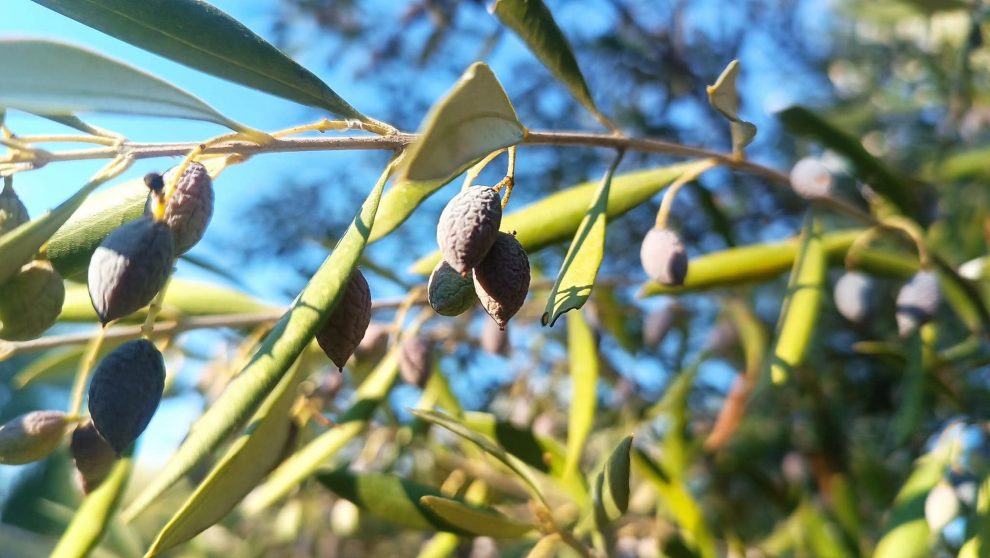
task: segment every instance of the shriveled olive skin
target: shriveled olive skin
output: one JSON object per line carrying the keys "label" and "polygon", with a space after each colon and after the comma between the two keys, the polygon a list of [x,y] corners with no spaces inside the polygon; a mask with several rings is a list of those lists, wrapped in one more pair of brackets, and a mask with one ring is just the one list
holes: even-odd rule
{"label": "shriveled olive skin", "polygon": [[399,364],[401,378],[408,384],[423,388],[432,374],[434,342],[426,338],[417,336],[403,340],[400,347]]}
{"label": "shriveled olive skin", "polygon": [[897,295],[896,300],[895,316],[899,333],[903,337],[908,336],[920,327],[934,318],[941,299],[941,295],[935,271],[924,270],[917,273],[906,283],[902,286]]}
{"label": "shriveled olive skin", "polygon": [[682,286],[688,270],[688,259],[685,248],[679,236],[672,230],[665,228],[652,228],[645,237],[641,249],[641,262],[644,269],[651,280],[666,286]]}
{"label": "shriveled olive skin", "polygon": [[440,217],[437,229],[437,239],[443,259],[460,274],[465,275],[480,263],[496,239],[502,216],[501,203],[498,193],[490,187],[471,187],[457,194],[445,207]]}
{"label": "shriveled olive skin", "polygon": [[522,306],[528,293],[530,281],[530,264],[525,250],[512,234],[500,233],[485,258],[474,270],[475,291],[485,310],[501,328],[505,327],[511,317],[515,315]]}
{"label": "shriveled olive skin", "polygon": [[445,261],[441,261],[434,269],[429,279],[428,286],[428,299],[433,309],[439,314],[446,316],[456,316],[462,314],[471,308],[477,300],[473,284],[473,278],[470,271],[467,276],[463,276],[459,273]]}
{"label": "shriveled olive skin", "polygon": [[370,323],[372,300],[368,284],[360,270],[354,269],[344,291],[332,313],[316,336],[317,342],[334,364],[341,369],[360,344]]}
{"label": "shriveled olive skin", "polygon": [[174,259],[174,247],[172,234],[164,223],[154,221],[151,217],[146,216],[124,224],[113,231],[99,246],[90,261],[88,272],[88,284],[91,301],[102,323],[106,323],[126,316],[149,304],[165,284],[170,274]]}
{"label": "shriveled olive skin", "polygon": [[70,443],[70,450],[77,472],[77,479],[84,494],[88,494],[97,487],[109,474],[117,458],[117,454],[107,441],[99,434],[91,420],[79,426],[73,431]]}
{"label": "shriveled olive skin", "polygon": [[29,463],[43,459],[53,452],[60,443],[69,423],[64,412],[50,411],[35,411],[20,416],[0,426],[0,464],[15,465]]}
{"label": "shriveled olive skin", "polygon": [[[204,166],[197,162],[191,162],[176,185],[176,189],[166,204],[163,221],[173,233],[175,254],[181,255],[190,249],[202,239],[213,213],[214,205],[214,193],[212,180]],[[174,174],[174,167],[164,174],[163,179],[167,185]]]}
{"label": "shriveled olive skin", "polygon": [[163,356],[150,341],[139,339],[122,344],[102,360],[94,372],[89,391],[89,410],[95,428],[119,456],[131,445],[146,428],[158,407],[164,390],[165,369]]}
{"label": "shriveled olive skin", "polygon": [[0,339],[11,340],[24,340],[35,339],[54,324],[61,312],[65,296],[65,291],[63,279],[48,261],[36,260],[24,265],[17,274],[0,287]]}

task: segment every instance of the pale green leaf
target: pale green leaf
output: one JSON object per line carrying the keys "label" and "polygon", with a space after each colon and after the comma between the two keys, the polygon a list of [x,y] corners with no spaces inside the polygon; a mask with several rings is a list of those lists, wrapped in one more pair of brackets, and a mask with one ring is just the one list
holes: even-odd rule
{"label": "pale green leaf", "polygon": [[[516,238],[530,254],[550,245],[573,237],[601,186],[600,180],[579,184],[547,196],[528,206],[503,216],[501,231],[516,231]],[[693,172],[699,162],[691,162],[627,173],[614,177],[611,183],[607,205],[607,217],[610,221],[643,203],[662,190],[684,173]],[[435,252],[414,263],[410,271],[422,275],[429,275],[440,260],[439,252]]]}
{"label": "pale green leaf", "polygon": [[460,538],[456,534],[443,532],[438,532],[433,536],[421,547],[419,553],[415,556],[418,558],[446,558],[455,554],[460,543]]}
{"label": "pale green leaf", "polygon": [[297,63],[239,22],[210,4],[199,0],[174,0],[150,3],[127,0],[34,0],[39,4],[105,33],[144,49],[209,74],[306,105],[321,108],[348,118],[367,120],[314,74]]}
{"label": "pale green leaf", "polygon": [[264,339],[254,356],[220,396],[195,423],[184,441],[165,466],[128,507],[124,515],[129,520],[152,504],[170,487],[220,444],[255,409],[262,399],[279,381],[320,329],[339,299],[365,247],[383,189],[390,171],[391,165],[383,174],[368,196],[358,214],[330,255],[312,277],[285,314]]}
{"label": "pale green leaf", "polygon": [[337,420],[334,426],[306,444],[287,459],[269,475],[267,480],[253,491],[245,501],[243,509],[246,514],[253,515],[275,504],[322,467],[350,441],[364,430],[376,408],[389,392],[398,374],[397,348],[394,346],[356,390],[353,403]]}
{"label": "pale green leaf", "polygon": [[944,476],[948,462],[948,451],[943,448],[923,456],[916,461],[913,470],[905,483],[901,488],[888,512],[887,527],[874,551],[873,558],[921,558],[930,556],[929,542],[930,532],[924,511],[926,496]]}
{"label": "pale green leaf", "polygon": [[237,130],[244,130],[243,126],[225,117],[201,100],[165,81],[119,61],[113,60],[93,51],[64,43],[40,39],[0,39],[0,59],[4,60],[4,85],[0,92],[0,106],[44,115],[69,115],[79,112],[103,112],[181,118],[213,122]]}
{"label": "pale green leaf", "polygon": [[69,525],[63,533],[58,544],[51,554],[51,558],[85,558],[97,546],[104,535],[123,497],[132,468],[132,456],[128,454],[117,461],[109,475],[94,491],[87,495],[75,513]]}
{"label": "pale green leaf", "polygon": [[518,522],[492,510],[483,509],[444,497],[427,495],[420,498],[420,503],[449,524],[471,535],[498,538],[517,538],[534,529],[534,525]]}
{"label": "pale green leaf", "polygon": [[628,508],[630,493],[630,453],[632,448],[633,436],[627,436],[615,448],[599,474],[597,483],[598,489],[594,499],[595,515],[600,524],[604,522],[614,522],[626,512]]}
{"label": "pale green leaf", "polygon": [[559,534],[551,534],[543,537],[533,546],[527,554],[525,558],[551,558],[557,556],[557,550],[562,541]]}
{"label": "pale green leaf", "polygon": [[599,188],[576,232],[549,296],[546,309],[541,319],[543,325],[552,327],[561,314],[570,310],[581,308],[590,295],[602,261],[604,256],[607,219],[607,206],[612,179],[615,170],[622,158],[621,151],[607,170]]}
{"label": "pale green leaf", "polygon": [[801,248],[795,258],[778,324],[776,338],[770,359],[770,374],[773,384],[780,384],[785,382],[794,368],[802,364],[811,343],[820,312],[823,298],[828,264],[828,254],[822,238],[822,226],[820,220],[813,215],[809,215],[802,234]]}
{"label": "pale green leaf", "polygon": [[959,551],[958,558],[984,558],[990,554],[990,476],[984,476],[979,485],[976,501],[975,517],[969,520],[973,523],[969,530],[971,534]]}
{"label": "pale green leaf", "polygon": [[587,439],[592,429],[596,413],[599,366],[595,336],[587,321],[580,311],[569,314],[567,322],[568,352],[571,383],[571,392],[568,421],[567,451],[563,475],[565,479],[574,476],[580,475],[580,462]]}
{"label": "pale green leaf", "polygon": [[154,556],[189,540],[224,517],[272,469],[276,466],[290,434],[291,422],[290,410],[296,399],[299,384],[310,371],[297,361],[290,372],[284,375],[255,414],[244,433],[232,445],[225,455],[181,506],[159,533],[145,556]]}
{"label": "pale green leaf", "polygon": [[398,173],[396,183],[383,198],[381,211],[371,238],[372,242],[387,235],[402,223],[424,200],[475,162],[494,151],[517,144],[524,138],[525,131],[500,83],[487,65],[479,62],[472,65],[446,95],[432,107],[420,128],[421,136],[408,150],[408,154]]}
{"label": "pale green leaf", "polygon": [[497,18],[520,37],[530,50],[558,80],[562,82],[582,105],[599,119],[604,120],[604,117],[598,109],[567,40],[548,9],[542,0],[496,0],[492,10]]}
{"label": "pale green leaf", "polygon": [[739,66],[738,60],[733,60],[723,71],[714,84],[706,88],[710,104],[730,122],[733,152],[739,154],[755,137],[757,130],[755,125],[739,118],[738,114],[739,106],[739,99],[736,84]]}

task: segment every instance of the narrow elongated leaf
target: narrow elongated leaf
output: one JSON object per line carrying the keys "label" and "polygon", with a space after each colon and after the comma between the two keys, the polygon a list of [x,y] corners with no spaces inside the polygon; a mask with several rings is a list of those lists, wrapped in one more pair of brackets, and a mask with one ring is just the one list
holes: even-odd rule
{"label": "narrow elongated leaf", "polygon": [[385,171],[365,201],[360,211],[331,254],[313,276],[285,314],[264,339],[255,355],[221,395],[195,423],[185,440],[166,465],[125,511],[125,519],[131,519],[145,509],[195,465],[200,459],[214,450],[226,436],[233,432],[246,416],[254,410],[268,391],[274,387],[312,339],[331,313],[364,249],[389,171]]}
{"label": "narrow elongated leaf", "polygon": [[493,510],[482,509],[444,497],[426,495],[420,498],[420,504],[451,525],[471,535],[498,538],[513,538],[520,537],[535,528],[533,525],[519,522],[511,519]]}
{"label": "narrow elongated leaf", "polygon": [[957,558],[983,558],[990,554],[990,476],[984,476],[979,485],[976,501],[976,516],[971,520],[975,525],[969,529],[971,534],[960,550]]}
{"label": "narrow elongated leaf", "polygon": [[757,132],[756,126],[749,122],[739,118],[738,111],[740,102],[736,85],[736,80],[738,75],[739,61],[734,59],[727,66],[714,84],[706,88],[709,101],[712,106],[730,122],[733,154],[741,154],[743,149],[752,141]]}
{"label": "narrow elongated leaf", "polygon": [[630,490],[630,454],[632,447],[633,436],[627,436],[613,451],[603,469],[599,474],[598,486],[600,487],[594,501],[596,518],[603,519],[609,522],[615,521],[627,511],[629,502]]}
{"label": "narrow elongated leaf", "polygon": [[446,558],[455,554],[460,543],[460,537],[452,533],[443,532],[439,532],[434,535],[421,547],[419,552],[415,558]]}
{"label": "narrow elongated leaf", "polygon": [[318,107],[348,118],[368,120],[316,76],[224,12],[201,0],[177,0],[149,3],[126,0],[34,0],[39,4],[124,41],[177,62],[218,77],[306,105]]}
{"label": "narrow elongated leaf", "polygon": [[459,436],[475,444],[486,453],[499,460],[524,481],[536,498],[546,503],[535,477],[526,469],[526,465],[519,459],[511,455],[490,439],[466,427],[463,423],[448,415],[436,411],[412,409],[410,412],[415,416],[446,429]]}
{"label": "narrow elongated leaf", "polygon": [[944,476],[948,462],[948,452],[944,449],[939,449],[918,459],[909,477],[898,493],[890,509],[886,530],[877,545],[873,554],[873,558],[922,558],[930,555],[929,547],[930,531],[925,516],[925,501],[928,494]]}
{"label": "narrow elongated leaf", "polygon": [[[85,281],[87,268],[91,257],[101,242],[116,228],[143,215],[149,191],[142,178],[136,178],[114,186],[91,196],[58,229],[51,237],[46,248],[46,255],[63,277]],[[210,159],[203,162],[211,177],[215,177],[226,165],[223,159]]]}
{"label": "narrow elongated leaf", "polygon": [[147,557],[154,556],[189,540],[224,517],[277,464],[290,433],[291,419],[289,412],[296,398],[298,385],[305,377],[309,370],[297,361],[293,369],[282,378],[256,413],[243,435],[234,442],[225,455],[161,530],[147,553]]}
{"label": "narrow elongated leaf", "polygon": [[763,323],[755,313],[751,305],[739,299],[731,299],[726,306],[727,311],[738,333],[743,351],[745,364],[745,374],[747,381],[754,385],[764,365],[769,341],[767,332]]}
{"label": "narrow elongated leaf", "polygon": [[559,534],[551,534],[543,537],[531,548],[525,558],[549,558],[557,556],[557,548],[562,542],[561,538]]}
{"label": "narrow elongated leaf", "polygon": [[123,497],[132,468],[132,456],[128,454],[117,461],[107,478],[92,492],[86,496],[52,553],[50,558],[84,558],[98,545],[109,525]]}
{"label": "narrow elongated leaf", "polygon": [[777,116],[792,133],[812,138],[847,158],[854,165],[857,176],[864,182],[870,185],[875,191],[888,199],[906,215],[914,217],[918,216],[918,203],[913,192],[909,188],[905,179],[894,172],[883,162],[868,152],[859,141],[844,131],[837,128],[827,121],[804,107],[794,106],[780,112]]}
{"label": "narrow elongated leaf", "polygon": [[[797,237],[783,242],[739,247],[703,255],[691,260],[685,283],[682,287],[668,287],[652,282],[645,283],[638,293],[639,297],[741,285],[769,280],[792,268],[801,245],[801,238]],[[917,258],[878,250],[864,250],[858,253],[858,268],[873,274],[898,278],[908,278],[917,271]],[[863,233],[863,228],[822,235],[822,243],[830,265],[843,266],[846,252],[855,239]]]}
{"label": "narrow elongated leaf", "polygon": [[[902,390],[902,398],[891,423],[893,438],[896,447],[903,447],[912,434],[916,433],[924,412],[925,400],[925,384],[928,378],[924,366],[922,332],[916,330],[911,336],[903,340],[902,344],[905,354],[905,363],[901,380]],[[931,324],[927,324],[921,328],[926,328]]]}
{"label": "narrow elongated leaf", "polygon": [[[602,184],[598,180],[579,184],[548,196],[526,207],[503,216],[501,227],[502,231],[515,231],[517,239],[530,254],[555,243],[573,237]],[[693,171],[698,162],[691,162],[623,174],[613,178],[609,192],[607,207],[607,217],[610,221],[643,203],[662,190],[684,173]],[[440,252],[435,252],[414,263],[410,271],[422,275],[429,275],[440,260]]]}
{"label": "narrow elongated leaf", "polygon": [[810,214],[802,235],[802,245],[796,257],[788,285],[787,293],[781,310],[775,344],[771,355],[770,374],[773,383],[780,384],[786,381],[792,369],[802,364],[811,342],[820,311],[824,292],[827,268],[827,253],[822,237],[822,227],[819,219]]}
{"label": "narrow elongated leaf", "polygon": [[597,389],[599,365],[596,344],[593,332],[581,312],[570,313],[568,320],[568,346],[571,387],[571,393],[568,426],[567,451],[563,475],[564,479],[574,476],[580,475],[580,462],[585,444],[593,426],[597,403]]}
{"label": "narrow elongated leaf", "polygon": [[422,136],[409,148],[409,153],[398,172],[396,183],[383,198],[381,212],[371,236],[372,241],[382,238],[401,224],[428,197],[471,165],[490,153],[519,143],[526,133],[500,83],[487,65],[479,62],[472,65],[446,95],[432,107],[420,128]]}
{"label": "narrow elongated leaf", "polygon": [[[211,283],[178,278],[173,278],[163,301],[164,314],[177,313],[187,317],[251,313],[277,310],[278,307],[267,304],[239,291]],[[67,286],[65,300],[59,320],[65,322],[75,322],[94,323],[98,321],[86,285],[71,284]],[[142,309],[131,317],[129,321],[137,322],[142,321],[146,315],[146,309]]]}
{"label": "narrow elongated leaf", "polygon": [[217,123],[238,131],[245,128],[225,117],[201,100],[167,82],[121,62],[113,60],[93,51],[64,43],[39,39],[0,39],[0,59],[4,60],[4,86],[0,91],[0,107],[13,108],[44,115],[70,115],[77,112],[104,112],[192,119]]}
{"label": "narrow elongated leaf", "polygon": [[550,294],[542,320],[543,325],[553,326],[559,316],[565,312],[582,307],[590,295],[604,255],[607,219],[607,206],[612,177],[622,157],[621,151],[607,170],[599,188],[585,216],[579,225]]}
{"label": "narrow elongated leaf", "polygon": [[243,508],[246,514],[253,515],[275,504],[327,463],[351,440],[364,430],[380,402],[387,396],[398,374],[397,348],[393,348],[367,377],[355,393],[353,403],[337,420],[335,426],[314,439],[293,454],[271,473],[265,483],[257,487],[246,499]]}
{"label": "narrow elongated leaf", "polygon": [[516,33],[533,53],[556,78],[566,86],[574,97],[588,110],[599,118],[603,118],[595,103],[582,73],[566,38],[542,0],[497,0],[492,9],[495,16],[507,27]]}

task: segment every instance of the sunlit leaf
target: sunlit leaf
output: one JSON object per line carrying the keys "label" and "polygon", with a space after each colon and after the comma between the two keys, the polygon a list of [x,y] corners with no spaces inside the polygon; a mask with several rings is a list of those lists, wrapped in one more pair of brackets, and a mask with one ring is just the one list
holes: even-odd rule
{"label": "sunlit leaf", "polygon": [[327,463],[350,441],[364,430],[379,404],[388,394],[398,374],[397,348],[393,348],[379,363],[355,392],[351,406],[338,417],[334,426],[306,444],[287,459],[269,475],[267,480],[253,491],[245,501],[242,510],[249,515],[253,515],[275,504]]}
{"label": "sunlit leaf", "polygon": [[810,214],[802,234],[801,246],[795,259],[781,311],[773,350],[771,354],[770,371],[771,379],[776,385],[785,382],[794,368],[802,364],[813,337],[823,298],[828,265],[828,254],[822,238],[822,228],[820,220]]}
{"label": "sunlit leaf", "polygon": [[738,75],[739,61],[734,59],[727,66],[714,84],[706,88],[710,104],[721,114],[730,121],[733,153],[740,154],[745,147],[752,141],[756,134],[757,130],[755,125],[739,118],[738,113],[740,102],[736,85],[736,80]]}
{"label": "sunlit leaf", "polygon": [[[530,254],[550,245],[573,237],[602,184],[599,180],[579,184],[547,196],[528,206],[503,216],[501,231],[516,231],[516,238]],[[662,190],[682,174],[693,171],[700,162],[692,162],[628,173],[614,177],[611,183],[607,205],[607,217],[610,221],[643,203]],[[435,252],[413,263],[411,272],[428,276],[440,259],[439,252]]]}
{"label": "sunlit leaf", "polygon": [[568,352],[571,383],[571,396],[569,400],[567,451],[563,475],[565,479],[572,476],[580,475],[580,463],[586,441],[592,429],[596,413],[599,366],[596,343],[594,334],[581,312],[570,313],[567,322]]}
{"label": "sunlit leaf", "polygon": [[254,356],[220,396],[195,423],[184,441],[165,466],[128,507],[124,514],[126,519],[131,519],[155,502],[157,498],[190,470],[205,456],[212,452],[255,409],[262,399],[279,381],[309,343],[332,311],[364,249],[389,172],[386,170],[368,196],[358,214],[330,255],[293,302],[290,308],[264,339]]}
{"label": "sunlit leaf", "polygon": [[499,149],[517,144],[524,138],[525,131],[500,83],[487,65],[479,62],[472,65],[447,94],[433,106],[420,127],[421,136],[411,147],[397,175],[396,183],[384,196],[380,213],[371,237],[372,242],[385,236],[401,224],[426,198],[478,160]]}
{"label": "sunlit leaf", "polygon": [[245,128],[220,114],[204,102],[167,82],[126,64],[113,60],[93,51],[64,43],[38,39],[0,39],[0,59],[4,59],[4,85],[0,92],[0,106],[45,115],[69,115],[79,112],[102,112],[182,118],[214,122],[238,131]]}
{"label": "sunlit leaf", "polygon": [[543,537],[533,546],[527,554],[525,558],[549,558],[557,556],[557,550],[562,541],[560,535],[556,534],[551,534]]}
{"label": "sunlit leaf", "polygon": [[295,62],[235,19],[208,3],[198,0],[171,0],[167,2],[146,3],[127,0],[34,0],[39,4],[131,44],[212,75],[306,105],[322,108],[348,118],[367,119],[336,94],[332,89],[311,72]]}
{"label": "sunlit leaf", "polygon": [[491,12],[506,26],[513,30],[552,74],[568,88],[573,96],[588,110],[600,119],[604,118],[595,103],[568,42],[549,10],[542,0],[496,0]]}
{"label": "sunlit leaf", "polygon": [[550,294],[545,311],[541,319],[543,324],[552,327],[561,314],[570,310],[581,308],[590,295],[604,255],[607,219],[607,205],[613,174],[622,157],[621,152],[609,167],[593,200],[579,226],[569,248]]}
{"label": "sunlit leaf", "polygon": [[924,511],[926,496],[944,476],[948,462],[948,452],[940,449],[923,456],[917,460],[909,477],[898,493],[890,509],[886,523],[887,527],[876,547],[873,558],[921,558],[930,556],[929,544],[930,532]]}
{"label": "sunlit leaf", "polygon": [[971,520],[974,525],[968,530],[970,534],[968,539],[959,551],[958,558],[985,558],[990,552],[990,476],[984,476],[979,485],[976,501],[975,510],[976,514]]}
{"label": "sunlit leaf", "polygon": [[129,453],[117,461],[109,475],[94,491],[87,495],[73,517],[52,553],[50,558],[84,558],[97,546],[104,535],[123,497],[132,470],[132,458]]}
{"label": "sunlit leaf", "polygon": [[291,423],[290,409],[297,396],[297,387],[310,371],[297,361],[292,371],[284,375],[259,408],[245,431],[234,443],[209,474],[196,488],[157,535],[146,556],[154,556],[189,540],[224,517],[277,464],[290,433]]}
{"label": "sunlit leaf", "polygon": [[420,498],[420,504],[451,525],[471,535],[498,538],[514,538],[519,537],[534,529],[533,525],[519,522],[511,519],[493,510],[482,509],[448,498],[427,495]]}

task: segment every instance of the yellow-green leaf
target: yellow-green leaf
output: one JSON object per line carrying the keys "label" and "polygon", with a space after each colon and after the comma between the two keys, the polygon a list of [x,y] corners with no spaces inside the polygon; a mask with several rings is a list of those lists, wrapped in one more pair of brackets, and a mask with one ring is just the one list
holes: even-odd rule
{"label": "yellow-green leaf", "polygon": [[580,463],[584,447],[593,426],[597,403],[597,390],[599,366],[596,341],[592,330],[581,312],[569,313],[567,324],[569,361],[571,384],[571,391],[568,426],[567,451],[563,475],[564,479],[580,475]]}
{"label": "yellow-green leaf", "polygon": [[592,202],[578,227],[552,289],[542,319],[542,324],[552,327],[560,315],[570,310],[581,308],[590,295],[604,255],[607,219],[607,206],[612,177],[624,153],[620,152],[606,172]]}
{"label": "yellow-green leaf", "polygon": [[[548,196],[526,207],[503,216],[501,227],[502,231],[515,231],[517,239],[530,254],[555,243],[573,237],[601,185],[599,180],[579,184]],[[611,183],[607,205],[607,219],[612,220],[646,201],[666,187],[684,173],[693,172],[699,162],[691,162],[627,173],[614,177]],[[429,275],[440,260],[439,252],[435,252],[414,263],[410,271],[422,275]]]}
{"label": "yellow-green leaf", "polygon": [[0,91],[0,107],[20,109],[29,112],[48,115],[69,115],[76,112],[104,112],[194,119],[217,123],[235,130],[242,130],[243,126],[225,117],[201,100],[165,81],[124,63],[106,57],[94,51],[64,43],[41,39],[0,39],[0,59],[4,60],[4,86]]}
{"label": "yellow-green leaf", "polygon": [[826,248],[822,239],[822,226],[819,219],[809,214],[802,236],[802,243],[794,262],[779,320],[775,343],[771,354],[770,371],[771,379],[774,384],[780,384],[786,381],[791,371],[802,364],[813,337],[823,298],[828,264]]}
{"label": "yellow-green leaf", "polygon": [[976,501],[976,516],[969,520],[974,524],[967,530],[971,534],[960,550],[957,558],[985,558],[990,552],[990,476],[984,476],[979,485]]}
{"label": "yellow-green leaf", "polygon": [[745,374],[749,382],[754,386],[764,366],[769,341],[766,329],[761,321],[755,313],[751,305],[739,299],[730,299],[726,305],[726,309],[738,333],[743,351],[745,364]]}
{"label": "yellow-green leaf", "polygon": [[382,190],[390,172],[391,165],[383,174],[366,199],[360,211],[333,251],[299,294],[283,317],[267,335],[252,358],[221,395],[195,423],[184,441],[165,466],[128,507],[124,514],[127,519],[132,518],[149,506],[205,456],[212,452],[258,405],[266,394],[275,386],[313,338],[332,311],[363,251],[377,210]]}
{"label": "yellow-green leaf", "polygon": [[755,125],[739,118],[738,111],[740,102],[736,85],[736,80],[738,75],[739,61],[734,59],[727,66],[714,84],[706,88],[710,104],[730,122],[733,152],[739,154],[755,137],[757,130]]}
{"label": "yellow-green leaf", "polygon": [[948,462],[948,451],[937,448],[934,452],[924,455],[915,462],[914,468],[907,480],[898,493],[889,511],[886,530],[874,550],[873,558],[922,558],[930,555],[929,547],[930,533],[924,510],[927,495],[944,476]]}
{"label": "yellow-green leaf", "polygon": [[305,377],[309,370],[297,361],[290,372],[284,375],[255,414],[244,433],[232,445],[225,455],[181,506],[159,533],[147,553],[149,558],[189,540],[224,517],[277,464],[290,433],[291,423],[290,410],[296,399],[298,385]]}
{"label": "yellow-green leaf", "polygon": [[388,394],[398,374],[398,349],[394,347],[379,363],[354,393],[352,405],[338,419],[334,426],[305,445],[287,459],[269,475],[267,480],[253,491],[244,502],[243,509],[246,514],[254,515],[279,501],[325,464],[350,441],[363,431],[378,405]]}
{"label": "yellow-green leaf", "polygon": [[84,558],[98,545],[109,525],[123,497],[132,468],[132,456],[128,453],[116,462],[108,477],[92,492],[88,494],[74,515],[69,525],[63,533],[58,544],[51,554],[51,558]]}
{"label": "yellow-green leaf", "polygon": [[429,539],[421,548],[415,558],[447,558],[455,553],[460,543],[460,538],[456,534],[444,532],[438,532]]}
{"label": "yellow-green leaf", "polygon": [[525,131],[500,83],[487,65],[479,62],[472,65],[448,93],[432,107],[420,128],[421,137],[408,148],[408,153],[398,172],[396,183],[383,198],[381,210],[371,237],[372,242],[385,236],[401,224],[425,199],[468,167],[491,152],[517,144],[524,138]]}
{"label": "yellow-green leaf", "polygon": [[498,538],[517,538],[534,529],[533,525],[515,521],[493,510],[483,509],[444,497],[427,495],[420,497],[420,503],[436,515],[451,525],[471,535]]}
{"label": "yellow-green leaf", "polygon": [[114,37],[177,62],[215,76],[306,105],[322,108],[345,117],[363,120],[368,119],[347,103],[314,74],[294,61],[239,22],[210,4],[199,0],[174,0],[150,3],[127,0],[34,0],[39,4]]}
{"label": "yellow-green leaf", "polygon": [[630,453],[632,448],[633,436],[627,436],[615,448],[599,474],[597,495],[594,500],[595,514],[601,524],[604,520],[614,522],[626,512],[628,508],[630,493]]}
{"label": "yellow-green leaf", "polygon": [[492,10],[497,18],[520,37],[530,50],[558,80],[562,82],[576,99],[589,111],[601,120],[606,120],[597,107],[566,38],[542,0],[496,0]]}

